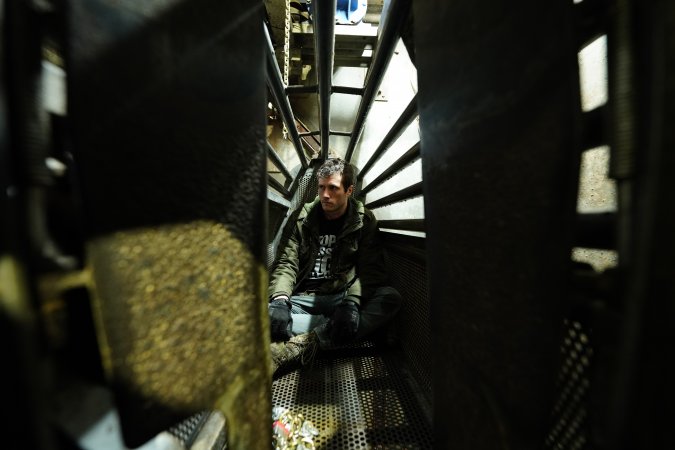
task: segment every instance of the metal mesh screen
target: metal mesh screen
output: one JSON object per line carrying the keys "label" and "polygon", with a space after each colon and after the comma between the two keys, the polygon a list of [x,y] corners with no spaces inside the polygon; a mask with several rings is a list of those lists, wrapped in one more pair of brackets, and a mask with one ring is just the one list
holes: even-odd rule
{"label": "metal mesh screen", "polygon": [[561,347],[562,357],[562,363],[557,383],[558,397],[552,412],[552,426],[544,444],[546,449],[565,450],[580,450],[588,448],[589,425],[588,420],[588,397],[590,386],[590,368],[593,356],[589,332],[580,321],[572,320],[565,320],[566,331]]}
{"label": "metal mesh screen", "polygon": [[274,243],[274,241],[268,243],[266,253],[266,262],[267,270],[271,268],[274,262],[276,250]]}
{"label": "metal mesh screen", "polygon": [[[299,179],[298,186],[291,200],[289,209],[287,213],[289,214],[296,210],[298,207],[314,198],[317,194],[317,182],[315,177],[313,168],[309,166],[304,173],[298,174]],[[272,267],[276,258],[279,246],[284,244],[288,238],[288,234],[290,230],[286,227],[287,221],[287,217],[282,223],[277,233],[275,238],[267,247],[267,266],[269,270]]]}
{"label": "metal mesh screen", "polygon": [[431,364],[430,343],[429,304],[426,269],[424,265],[398,253],[391,249],[387,250],[391,281],[394,286],[401,294],[403,298],[403,304],[398,316],[398,326],[396,327],[402,350],[411,366],[411,370],[417,382],[423,390],[430,402],[432,397],[431,384]]}
{"label": "metal mesh screen", "polygon": [[375,354],[371,349],[349,349],[353,356],[346,356],[344,352],[334,351],[325,353],[310,366],[288,374],[273,382],[273,405],[286,408],[297,414],[301,414],[313,423],[320,433],[315,442],[317,448],[326,449],[426,449],[433,448],[430,425],[419,402],[419,397],[409,382],[409,376],[403,367],[400,354],[387,352]]}
{"label": "metal mesh screen", "polygon": [[302,176],[299,181],[298,188],[291,201],[290,211],[294,210],[303,204],[313,199],[317,194],[318,183],[315,176],[313,167],[309,167]]}
{"label": "metal mesh screen", "polygon": [[186,448],[190,448],[207,419],[209,415],[209,411],[204,411],[190,417],[182,422],[169,429],[168,432],[180,440]]}

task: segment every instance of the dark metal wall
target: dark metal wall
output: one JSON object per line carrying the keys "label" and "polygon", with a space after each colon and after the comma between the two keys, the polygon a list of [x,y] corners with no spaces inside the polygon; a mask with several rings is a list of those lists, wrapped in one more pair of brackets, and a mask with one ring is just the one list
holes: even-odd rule
{"label": "dark metal wall", "polygon": [[84,202],[88,260],[93,273],[95,306],[102,356],[115,391],[125,442],[134,447],[197,410],[220,408],[228,419],[229,445],[235,448],[266,448],[272,437],[265,418],[270,412],[266,309],[264,301],[266,150],[263,139],[266,101],[261,4],[220,2],[211,0],[122,2],[103,0],[73,0],[68,7],[68,47],[69,95],[75,156],[78,163]]}
{"label": "dark metal wall", "polygon": [[671,343],[675,341],[675,240],[673,232],[675,225],[675,204],[672,197],[675,190],[675,135],[672,128],[675,112],[675,4],[662,0],[649,2],[621,1],[609,14],[612,25],[608,37],[611,126],[611,176],[617,179],[619,194],[619,225],[618,229],[619,267],[603,309],[602,324],[606,333],[602,341],[603,365],[595,375],[601,389],[594,396],[595,415],[598,419],[594,425],[594,445],[604,449],[648,449],[673,447],[673,440],[669,425],[675,416],[675,391],[672,381],[674,373],[669,358]]}
{"label": "dark metal wall", "polygon": [[395,321],[396,338],[401,348],[402,353],[415,382],[424,398],[426,407],[430,407],[433,402],[432,379],[432,357],[430,317],[430,298],[428,290],[428,276],[425,261],[425,239],[386,232],[382,232],[382,240],[386,249],[387,265],[390,275],[392,286],[400,292],[403,299],[401,309]]}
{"label": "dark metal wall", "polygon": [[547,428],[559,356],[559,343],[570,261],[571,231],[575,209],[578,163],[576,116],[580,113],[576,54],[571,37],[571,1],[548,2],[545,9],[536,0],[517,3],[495,0],[486,2],[416,2],[414,8],[425,201],[432,332],[435,441],[438,448],[494,449],[499,448],[535,449],[541,447]]}
{"label": "dark metal wall", "polygon": [[31,244],[36,244],[27,225],[29,191],[45,188],[45,169],[32,164],[44,157],[45,136],[37,133],[43,130],[45,113],[39,110],[40,54],[40,33],[35,31],[42,24],[35,9],[25,2],[0,1],[0,343],[0,359],[2,366],[0,373],[0,422],[1,448],[10,450],[26,448],[54,449],[47,420],[48,411],[46,399],[49,394],[46,374],[42,371],[46,364],[44,338],[35,307],[34,272],[35,264],[31,264]]}

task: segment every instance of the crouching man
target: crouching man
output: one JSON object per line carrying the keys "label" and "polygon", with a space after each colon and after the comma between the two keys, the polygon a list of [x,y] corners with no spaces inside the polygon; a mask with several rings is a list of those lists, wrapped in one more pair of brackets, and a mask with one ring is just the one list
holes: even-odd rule
{"label": "crouching man", "polygon": [[324,349],[362,339],[389,321],[400,308],[401,296],[394,288],[389,286],[381,248],[379,244],[377,222],[373,214],[354,198],[355,170],[351,164],[337,158],[328,160],[317,170],[318,198],[295,211],[289,219],[289,226],[295,227],[271,274],[269,290],[270,295],[269,310],[272,339],[271,350],[273,371],[275,375],[308,362],[319,349]]}

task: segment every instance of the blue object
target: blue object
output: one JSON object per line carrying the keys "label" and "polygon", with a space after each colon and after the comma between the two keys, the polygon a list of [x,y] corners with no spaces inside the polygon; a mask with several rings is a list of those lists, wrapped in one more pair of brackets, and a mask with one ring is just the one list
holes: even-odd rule
{"label": "blue object", "polygon": [[363,18],[367,9],[367,0],[337,0],[336,15],[336,23],[341,24],[355,24],[360,22]]}

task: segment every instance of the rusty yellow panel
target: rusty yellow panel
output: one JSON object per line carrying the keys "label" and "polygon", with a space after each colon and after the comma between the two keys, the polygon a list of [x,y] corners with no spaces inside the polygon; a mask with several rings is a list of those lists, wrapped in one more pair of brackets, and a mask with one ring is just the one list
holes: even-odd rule
{"label": "rusty yellow panel", "polygon": [[14,256],[7,254],[0,254],[0,312],[20,324],[31,323],[34,317],[29,304],[29,296],[27,288],[27,281],[23,266]]}
{"label": "rusty yellow panel", "polygon": [[93,239],[88,245],[88,261],[93,272],[95,305],[101,352],[121,409],[121,420],[145,420],[157,427],[190,413],[206,409],[220,409],[226,417],[230,448],[247,449],[268,448],[271,441],[269,419],[271,413],[269,353],[266,304],[263,299],[266,282],[266,269],[223,224],[207,221],[200,221],[183,224],[167,225],[118,232]]}

